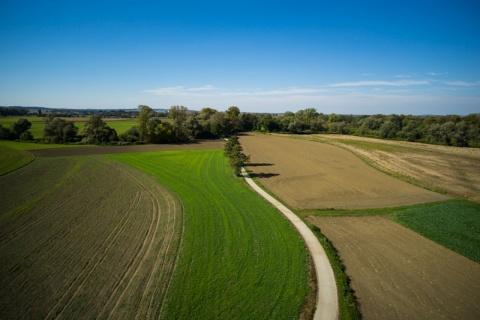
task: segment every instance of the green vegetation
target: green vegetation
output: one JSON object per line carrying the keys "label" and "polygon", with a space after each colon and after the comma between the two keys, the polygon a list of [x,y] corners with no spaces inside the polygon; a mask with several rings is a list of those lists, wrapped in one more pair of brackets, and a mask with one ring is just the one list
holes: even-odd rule
{"label": "green vegetation", "polygon": [[287,221],[270,205],[245,186],[244,182],[234,176],[221,150],[213,150],[117,155],[108,156],[130,164],[154,176],[180,198],[185,212],[181,252],[162,312],[163,318],[168,319],[298,319],[308,293],[308,256],[302,240]]}
{"label": "green vegetation", "polygon": [[224,156],[228,157],[230,166],[234,168],[234,171],[237,176],[241,176],[241,169],[245,164],[251,158],[243,153],[243,148],[239,141],[238,136],[231,136],[226,142],[224,148]]}
{"label": "green vegetation", "polygon": [[354,291],[350,288],[350,280],[345,272],[345,268],[340,259],[334,246],[321,232],[319,228],[305,221],[305,222],[314,233],[323,247],[327,255],[333,270],[337,286],[339,310],[339,319],[347,319],[352,320],[361,319],[361,316]]}
{"label": "green vegetation", "polygon": [[477,262],[480,262],[480,204],[470,202],[463,200],[450,200],[440,202],[398,207],[369,209],[358,209],[344,210],[340,209],[330,210],[302,210],[296,212],[300,217],[314,216],[354,216],[377,215],[389,215],[397,222],[446,247]]}
{"label": "green vegetation", "polygon": [[480,263],[480,204],[470,202],[462,200],[455,200],[413,207],[393,214],[393,219],[399,223],[446,247],[475,261]]}
{"label": "green vegetation", "polygon": [[0,141],[0,176],[24,166],[34,160],[34,155],[27,151],[11,146],[12,143],[6,143],[6,141]]}

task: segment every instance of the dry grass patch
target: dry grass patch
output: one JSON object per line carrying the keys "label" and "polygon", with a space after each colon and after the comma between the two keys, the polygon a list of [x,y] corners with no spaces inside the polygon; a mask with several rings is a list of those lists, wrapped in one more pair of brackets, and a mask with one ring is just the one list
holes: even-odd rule
{"label": "dry grass patch", "polygon": [[384,171],[416,184],[432,189],[446,192],[454,196],[466,198],[473,201],[480,202],[480,159],[480,148],[465,148],[434,145],[401,141],[392,141],[361,137],[341,135],[323,135],[302,136],[301,138],[337,145],[356,153],[370,163]]}

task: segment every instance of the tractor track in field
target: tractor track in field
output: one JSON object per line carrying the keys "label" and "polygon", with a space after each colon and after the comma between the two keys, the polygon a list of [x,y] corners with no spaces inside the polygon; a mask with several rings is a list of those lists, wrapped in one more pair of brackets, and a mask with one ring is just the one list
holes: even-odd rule
{"label": "tractor track in field", "polygon": [[[93,160],[89,158],[53,159],[41,159],[32,167],[18,171],[14,174],[28,176],[30,171],[42,172],[48,179],[44,185],[22,194],[15,194],[15,199],[38,199],[31,214],[29,208],[14,216],[6,216],[0,230],[2,251],[11,260],[1,268],[2,293],[13,291],[17,295],[4,301],[5,305],[0,314],[5,316],[20,312],[26,316],[35,315],[45,319],[63,319],[75,316],[102,318],[157,318],[174,271],[179,251],[183,221],[178,200],[152,177],[138,176],[124,164],[98,157]],[[68,164],[60,174],[51,176],[47,170],[66,160]],[[17,210],[12,196],[3,195],[9,202],[5,202],[7,210]],[[21,249],[11,245],[12,241],[18,242],[19,237],[25,243]],[[37,296],[45,286],[45,294]],[[78,186],[87,186],[79,193]],[[115,183],[110,179],[115,174]],[[100,287],[94,283],[105,283]],[[8,176],[2,179],[16,179]],[[119,199],[112,202],[112,197]]]}

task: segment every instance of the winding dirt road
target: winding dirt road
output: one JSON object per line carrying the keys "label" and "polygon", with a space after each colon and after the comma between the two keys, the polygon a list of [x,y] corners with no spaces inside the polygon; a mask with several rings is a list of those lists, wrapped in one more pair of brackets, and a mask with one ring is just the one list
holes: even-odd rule
{"label": "winding dirt road", "polygon": [[316,310],[314,316],[314,320],[338,319],[338,310],[337,289],[333,271],[330,264],[327,256],[323,248],[314,234],[305,224],[305,223],[286,207],[263,190],[251,179],[246,171],[242,167],[242,175],[250,186],[258,193],[277,208],[292,223],[304,240],[309,250],[314,263],[318,288]]}

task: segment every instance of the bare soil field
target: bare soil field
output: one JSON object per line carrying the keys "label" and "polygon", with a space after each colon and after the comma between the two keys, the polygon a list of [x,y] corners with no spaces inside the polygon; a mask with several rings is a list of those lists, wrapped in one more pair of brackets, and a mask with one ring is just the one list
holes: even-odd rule
{"label": "bare soil field", "polygon": [[2,261],[0,268],[0,319],[84,318],[144,319],[158,318],[176,263],[183,226],[181,205],[177,199],[153,178],[124,164],[101,157],[86,157],[38,158],[28,166],[0,177],[0,254]]}
{"label": "bare soil field", "polygon": [[478,319],[480,311],[480,265],[415,233],[383,216],[366,216],[362,217],[309,217],[308,220],[318,226],[321,230],[334,244],[346,267],[346,273],[352,280],[351,285],[356,292],[363,318],[372,319]]}
{"label": "bare soil field", "polygon": [[445,191],[454,196],[461,197],[480,203],[480,148],[465,148],[417,143],[401,141],[394,141],[343,135],[323,135],[301,136],[303,138],[337,145],[352,151],[382,170],[398,176],[405,180],[431,188]]}
{"label": "bare soil field", "polygon": [[82,155],[109,154],[131,153],[146,152],[167,151],[174,150],[204,150],[223,149],[225,141],[221,140],[201,140],[193,142],[176,144],[156,144],[138,145],[116,146],[80,146],[77,148],[44,149],[29,150],[36,156],[43,157],[73,156]]}
{"label": "bare soil field", "polygon": [[357,208],[376,208],[409,205],[444,200],[448,197],[413,185],[390,176],[375,169],[364,162],[352,153],[344,149],[327,144],[279,136],[254,134],[249,134],[240,137],[245,154],[251,155],[251,164],[247,167],[259,181],[263,185],[293,208],[304,209],[340,208],[344,209]]}

